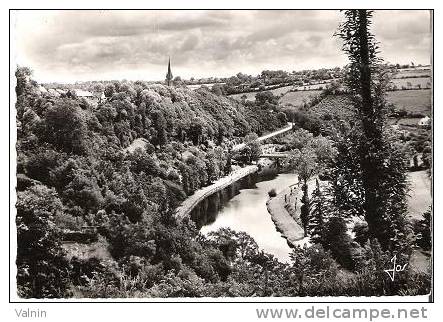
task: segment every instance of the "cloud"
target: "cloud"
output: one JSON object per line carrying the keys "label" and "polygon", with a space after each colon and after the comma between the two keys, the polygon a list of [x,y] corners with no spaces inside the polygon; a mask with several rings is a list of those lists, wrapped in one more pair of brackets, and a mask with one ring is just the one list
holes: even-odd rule
{"label": "cloud", "polygon": [[184,40],[180,47],[180,51],[184,52],[192,50],[194,50],[197,46],[199,42],[199,38],[197,35],[193,34],[191,34]]}
{"label": "cloud", "polygon": [[[340,41],[332,36],[342,18],[338,11],[263,10],[257,11],[198,11],[19,11],[15,16],[14,40],[17,63],[30,66],[34,69],[36,78],[43,81],[69,81],[93,79],[109,79],[136,78],[161,80],[164,76],[168,55],[172,58],[174,74],[187,78],[193,76],[227,76],[242,72],[256,74],[265,69],[276,69],[295,70],[299,69],[329,67],[346,64],[346,59],[340,49]],[[374,18],[374,31],[381,44],[382,54],[388,61],[404,63],[411,61],[429,63],[431,36],[429,29],[429,13],[425,11],[377,11]]]}

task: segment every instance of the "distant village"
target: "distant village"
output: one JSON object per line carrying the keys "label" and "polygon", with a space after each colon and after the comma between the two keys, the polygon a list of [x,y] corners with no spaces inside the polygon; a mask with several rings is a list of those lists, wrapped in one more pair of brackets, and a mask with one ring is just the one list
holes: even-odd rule
{"label": "distant village", "polygon": [[[170,58],[169,57],[166,76],[164,82],[146,81],[150,84],[163,84],[167,86],[186,87],[191,90],[196,90],[203,87],[223,95],[230,95],[264,91],[270,91],[281,88],[290,88],[291,91],[309,91],[322,90],[342,77],[344,69],[339,67],[287,72],[282,70],[265,70],[256,76],[247,75],[242,73],[238,73],[234,76],[223,78],[214,77],[200,78],[196,79],[192,77],[188,80],[184,80],[179,76],[173,77]],[[95,107],[102,101],[106,99],[104,91],[105,86],[115,81],[90,81],[88,82],[77,82],[74,84],[62,84],[56,83],[38,84],[37,89],[43,94],[47,94],[54,97],[72,96],[85,99],[91,106]],[[416,65],[412,62],[411,64],[403,65],[396,64],[386,66],[401,73],[394,75],[394,79],[400,80],[406,77],[402,76],[401,72],[420,71],[430,71],[430,65]],[[407,85],[400,87],[393,83],[389,89],[394,91],[399,90],[415,89],[408,81]],[[417,126],[429,126],[431,120],[427,115],[418,121]]]}

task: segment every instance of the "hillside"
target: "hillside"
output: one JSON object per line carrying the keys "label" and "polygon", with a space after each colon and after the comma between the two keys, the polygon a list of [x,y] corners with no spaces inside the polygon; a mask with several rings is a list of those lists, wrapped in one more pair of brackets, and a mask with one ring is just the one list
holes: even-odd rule
{"label": "hillside", "polygon": [[432,94],[430,89],[418,89],[416,90],[405,90],[389,92],[387,94],[387,98],[388,102],[394,105],[395,110],[399,111],[403,110],[409,113],[415,113],[431,116],[431,106]]}
{"label": "hillside", "polygon": [[[43,297],[43,294],[29,293],[34,276],[41,271],[47,272],[40,277],[44,286],[37,290],[57,297],[72,296],[69,290],[75,289],[76,296],[94,297],[104,295],[84,277],[91,278],[98,272],[108,272],[99,285],[109,287],[124,278],[132,278],[141,269],[156,272],[149,276],[149,283],[161,283],[161,279],[170,273],[188,270],[201,284],[205,281],[218,282],[225,279],[230,270],[227,261],[218,248],[194,239],[198,232],[192,222],[175,223],[173,216],[174,210],[186,197],[202,187],[210,184],[231,171],[231,157],[227,148],[243,141],[243,137],[250,132],[263,133],[286,125],[286,119],[273,111],[277,106],[267,102],[244,105],[232,99],[216,95],[204,89],[195,91],[136,82],[117,82],[107,85],[104,90],[105,98],[92,102],[68,90],[57,95],[42,91],[27,75],[27,71],[18,69],[17,74],[17,205],[18,249],[23,250],[17,259],[19,291],[21,296]],[[57,286],[44,280],[53,275],[59,276]],[[146,296],[174,296],[159,291]],[[46,258],[52,260],[33,262],[33,258]],[[105,296],[121,296],[125,293],[109,294],[109,288]],[[128,264],[136,270],[127,271]],[[103,259],[96,254],[107,254]]]}
{"label": "hillside", "polygon": [[[41,154],[46,158],[51,153],[51,165],[46,167],[45,172],[55,171],[56,166],[60,166],[68,160],[80,159],[84,162],[92,157],[102,162],[112,154],[114,158],[124,149],[136,140],[144,140],[144,153],[125,156],[123,159],[138,158],[137,162],[149,162],[153,164],[144,173],[170,181],[182,187],[186,195],[220,177],[227,162],[227,147],[235,142],[241,142],[243,137],[250,132],[263,133],[286,125],[285,120],[278,119],[276,113],[255,114],[254,109],[264,110],[258,105],[245,106],[235,100],[214,94],[204,89],[193,91],[186,88],[178,88],[147,84],[140,82],[116,82],[104,88],[105,98],[94,105],[70,92],[59,97],[55,97],[49,93],[43,93],[31,84],[26,85],[26,95],[19,100],[17,108],[18,134],[19,164],[23,165],[23,173],[32,179],[43,180],[49,185],[53,185],[44,175],[36,170],[40,165],[29,165],[42,160],[33,160]],[[190,154],[193,158],[182,159],[183,154]],[[199,172],[189,176],[190,170]],[[187,170],[189,164],[194,164]],[[188,179],[197,182],[187,182]]]}

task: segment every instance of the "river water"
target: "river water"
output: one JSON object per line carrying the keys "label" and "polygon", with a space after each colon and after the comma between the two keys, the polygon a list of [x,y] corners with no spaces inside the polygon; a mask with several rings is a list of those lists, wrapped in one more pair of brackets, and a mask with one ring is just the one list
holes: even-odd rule
{"label": "river water", "polygon": [[228,227],[237,231],[243,231],[250,235],[257,243],[260,249],[268,253],[272,254],[282,262],[288,261],[291,250],[286,241],[276,229],[271,217],[266,208],[266,202],[268,199],[268,191],[274,188],[278,193],[290,185],[297,181],[297,175],[285,173],[280,174],[267,170],[260,174],[252,174],[240,180],[228,187],[210,196],[200,203],[191,213],[191,217],[201,229],[200,231],[204,234],[217,230],[222,227]]}

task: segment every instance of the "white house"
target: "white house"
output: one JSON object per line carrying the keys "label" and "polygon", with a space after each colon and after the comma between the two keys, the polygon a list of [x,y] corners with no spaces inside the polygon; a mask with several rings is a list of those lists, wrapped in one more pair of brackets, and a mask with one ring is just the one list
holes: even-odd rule
{"label": "white house", "polygon": [[91,92],[79,89],[75,89],[74,91],[77,97],[94,98],[96,97]]}
{"label": "white house", "polygon": [[56,97],[60,97],[60,93],[56,90],[51,88],[52,89],[48,89],[48,93],[52,96]]}
{"label": "white house", "polygon": [[40,86],[39,84],[38,89],[41,93],[48,93],[47,89],[43,86],[41,84]]}
{"label": "white house", "polygon": [[420,119],[418,123],[419,126],[427,126],[431,125],[431,121],[430,117],[426,116],[425,117]]}

